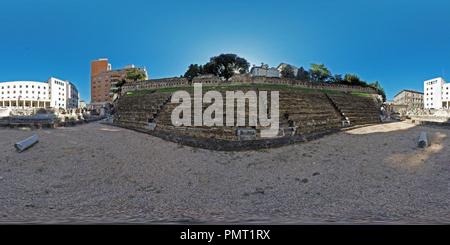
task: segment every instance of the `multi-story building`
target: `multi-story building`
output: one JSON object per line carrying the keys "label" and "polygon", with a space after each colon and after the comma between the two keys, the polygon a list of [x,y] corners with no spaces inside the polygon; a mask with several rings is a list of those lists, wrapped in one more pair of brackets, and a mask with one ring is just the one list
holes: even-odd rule
{"label": "multi-story building", "polygon": [[449,98],[450,98],[449,94],[450,90],[450,84],[446,83],[444,79],[440,77],[424,81],[424,108],[429,109],[435,109],[444,108],[448,109],[450,106]]}
{"label": "multi-story building", "polygon": [[70,109],[74,109],[79,108],[79,93],[76,87],[76,86],[69,82],[67,84],[67,98],[66,96],[67,104],[67,108]]}
{"label": "multi-story building", "polygon": [[[288,64],[284,63],[280,63],[276,69],[278,70],[279,76],[280,77],[282,77],[281,72],[284,67],[288,66]],[[294,72],[294,76],[298,76],[297,75],[299,68],[298,68],[294,66],[290,65],[293,69]]]}
{"label": "multi-story building", "polygon": [[78,108],[82,108],[82,109],[87,107],[87,106],[84,100],[79,100],[79,103]]}
{"label": "multi-story building", "polygon": [[275,68],[273,67],[269,68],[268,64],[261,63],[261,66],[255,66],[254,64],[250,71],[250,75],[254,76],[258,76],[275,77],[279,77],[279,71]]}
{"label": "multi-story building", "polygon": [[412,108],[416,109],[423,108],[423,101],[424,93],[419,91],[411,90],[404,90],[394,96],[394,104],[397,105],[405,105],[406,110],[407,109],[412,109]]}
{"label": "multi-story building", "polygon": [[111,101],[113,94],[111,90],[118,89],[114,86],[118,81],[124,80],[127,82],[131,82],[132,80],[126,78],[126,74],[130,71],[135,70],[145,75],[146,81],[149,77],[145,68],[145,66],[141,67],[135,67],[133,64],[127,65],[122,69],[111,70],[111,64],[109,64],[107,59],[99,59],[99,60],[91,62],[91,99],[90,104],[95,107],[104,105]]}
{"label": "multi-story building", "polygon": [[70,82],[51,77],[44,82],[30,81],[18,81],[4,82],[0,83],[0,106],[4,107],[27,108],[39,107],[44,108],[50,107],[55,108],[61,108],[65,109],[70,108],[70,103],[67,96],[68,91],[75,90],[77,94],[76,100],[78,101],[78,92],[75,85],[71,84]]}

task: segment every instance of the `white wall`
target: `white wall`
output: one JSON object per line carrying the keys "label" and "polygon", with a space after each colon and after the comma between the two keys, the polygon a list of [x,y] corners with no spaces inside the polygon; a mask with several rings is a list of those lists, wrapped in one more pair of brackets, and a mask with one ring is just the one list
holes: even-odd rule
{"label": "white wall", "polygon": [[10,82],[4,82],[0,83],[0,107],[4,104],[3,102],[9,101],[18,103],[19,99],[19,95],[21,96],[20,100],[23,101],[23,100],[32,101],[37,101],[39,95],[39,102],[50,101],[49,96],[49,88],[48,84],[44,82],[28,81],[12,81]]}
{"label": "white wall", "polygon": [[447,91],[448,85],[449,84],[446,84],[445,80],[440,77],[432,79],[425,81],[424,82],[424,108],[429,109],[433,108],[437,109],[442,107],[442,101],[448,101],[447,97],[450,98],[446,94],[446,92],[450,91],[450,89],[448,90]]}
{"label": "white wall", "polygon": [[67,82],[56,78],[51,77],[46,81],[49,85],[50,91],[49,89],[50,95],[51,107],[58,108],[62,108],[67,109],[67,106],[68,102],[66,98],[67,90]]}

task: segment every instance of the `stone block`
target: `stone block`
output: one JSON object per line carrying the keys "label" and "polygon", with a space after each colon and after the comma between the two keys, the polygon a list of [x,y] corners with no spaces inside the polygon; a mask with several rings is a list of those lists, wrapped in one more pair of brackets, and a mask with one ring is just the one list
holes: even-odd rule
{"label": "stone block", "polygon": [[238,140],[249,140],[256,139],[256,130],[252,129],[238,129],[237,132]]}
{"label": "stone block", "polygon": [[147,123],[149,124],[145,125],[145,129],[150,130],[154,130],[156,126],[156,123]]}
{"label": "stone block", "polygon": [[296,127],[282,127],[281,129],[280,127],[281,135],[281,136],[285,137],[286,136],[291,136],[295,135]]}

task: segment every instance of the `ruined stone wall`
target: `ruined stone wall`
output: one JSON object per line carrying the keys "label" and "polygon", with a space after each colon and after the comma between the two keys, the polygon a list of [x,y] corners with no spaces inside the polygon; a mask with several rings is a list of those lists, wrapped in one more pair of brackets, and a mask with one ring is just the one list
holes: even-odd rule
{"label": "ruined stone wall", "polygon": [[[354,86],[338,84],[322,83],[316,82],[302,81],[284,78],[259,76],[251,76],[248,74],[241,74],[235,75],[228,81],[221,81],[217,76],[211,75],[204,75],[193,78],[192,83],[201,83],[205,86],[230,85],[277,85],[311,89],[322,90],[333,90],[343,92],[356,92],[376,94],[376,90],[370,87]],[[188,82],[187,78],[179,78],[176,77],[172,78],[155,79],[126,83],[122,88],[122,92],[145,90],[157,89],[173,87],[180,87],[193,86]]]}
{"label": "ruined stone wall", "polygon": [[194,77],[192,83],[202,83],[203,86],[213,86],[220,85],[221,83],[220,79],[218,77],[211,74],[207,74],[209,75],[205,75]]}
{"label": "ruined stone wall", "polygon": [[189,84],[187,78],[181,78],[176,77],[172,78],[152,79],[149,80],[132,82],[125,83],[122,87],[122,92],[125,93],[130,91],[149,90],[150,90],[173,87],[184,87],[189,86]]}

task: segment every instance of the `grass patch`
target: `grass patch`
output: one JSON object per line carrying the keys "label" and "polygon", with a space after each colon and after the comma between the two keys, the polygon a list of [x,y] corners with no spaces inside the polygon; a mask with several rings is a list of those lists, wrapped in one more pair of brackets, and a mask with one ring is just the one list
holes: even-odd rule
{"label": "grass patch", "polygon": [[302,88],[296,87],[292,87],[277,85],[255,85],[256,88],[267,88],[284,89],[291,89],[295,90],[312,91],[318,91],[315,89]]}
{"label": "grass patch", "polygon": [[234,85],[226,86],[228,85],[225,85],[221,86],[205,86],[201,88],[210,89],[221,88],[236,87],[252,87],[252,85]]}
{"label": "grass patch", "polygon": [[364,97],[370,97],[370,95],[366,93],[354,92],[349,93],[352,95]]}
{"label": "grass patch", "polygon": [[126,96],[127,95],[135,95],[146,94],[150,92],[150,90],[142,90],[140,91],[135,91],[127,92]]}
{"label": "grass patch", "polygon": [[186,88],[178,87],[175,87],[171,88],[164,88],[156,91],[155,93],[170,92],[175,92],[181,89],[185,89]]}
{"label": "grass patch", "polygon": [[329,90],[321,90],[322,92],[330,94],[343,94],[339,91]]}

